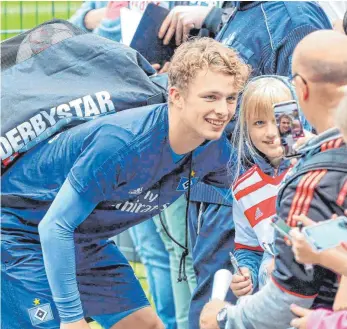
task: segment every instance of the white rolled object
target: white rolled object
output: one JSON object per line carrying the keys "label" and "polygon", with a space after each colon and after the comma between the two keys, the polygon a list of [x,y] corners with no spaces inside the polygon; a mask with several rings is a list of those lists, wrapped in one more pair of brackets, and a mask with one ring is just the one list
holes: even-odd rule
{"label": "white rolled object", "polygon": [[232,279],[232,274],[229,270],[225,269],[221,269],[217,271],[216,272],[214,276],[211,298],[212,299],[218,299],[224,301],[230,286]]}

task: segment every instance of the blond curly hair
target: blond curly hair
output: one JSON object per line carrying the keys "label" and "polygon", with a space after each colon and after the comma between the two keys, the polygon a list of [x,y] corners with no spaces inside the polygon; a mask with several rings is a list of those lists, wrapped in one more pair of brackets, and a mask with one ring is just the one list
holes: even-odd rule
{"label": "blond curly hair", "polygon": [[203,37],[205,38],[192,38],[177,48],[172,58],[170,67],[168,73],[169,83],[169,87],[175,87],[183,91],[187,90],[190,83],[196,76],[198,72],[205,69],[209,69],[215,72],[219,72],[228,75],[234,76],[235,78],[234,84],[237,91],[241,91],[250,74],[250,67],[243,62],[239,57],[236,51],[210,38]]}

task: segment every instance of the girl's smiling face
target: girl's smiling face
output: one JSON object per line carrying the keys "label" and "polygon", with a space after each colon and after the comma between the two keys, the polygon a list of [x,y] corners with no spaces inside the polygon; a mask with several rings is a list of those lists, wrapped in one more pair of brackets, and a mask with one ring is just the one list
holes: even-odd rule
{"label": "girl's smiling face", "polygon": [[250,139],[255,148],[266,156],[270,161],[283,157],[283,148],[281,144],[278,129],[276,123],[275,117],[273,116],[260,115],[249,120],[247,125]]}

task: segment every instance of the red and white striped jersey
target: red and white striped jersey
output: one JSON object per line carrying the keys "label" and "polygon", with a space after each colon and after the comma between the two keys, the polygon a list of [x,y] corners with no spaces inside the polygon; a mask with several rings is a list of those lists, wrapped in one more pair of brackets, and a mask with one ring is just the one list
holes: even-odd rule
{"label": "red and white striped jersey", "polygon": [[234,197],[233,206],[233,218],[235,225],[235,249],[245,249],[263,251],[264,249],[263,244],[273,244],[274,232],[274,228],[270,225],[271,219],[276,213],[276,200],[280,184],[288,170],[286,170],[276,177],[272,177],[266,174],[256,165],[251,168],[239,178],[233,187],[233,193]]}

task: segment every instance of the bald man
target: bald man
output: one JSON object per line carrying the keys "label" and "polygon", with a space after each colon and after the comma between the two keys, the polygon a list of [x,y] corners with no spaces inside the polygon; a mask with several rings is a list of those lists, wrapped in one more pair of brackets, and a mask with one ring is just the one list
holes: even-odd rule
{"label": "bald man", "polygon": [[[341,216],[347,205],[347,166],[344,172],[325,167],[320,170],[313,170],[304,175],[296,176],[309,157],[322,152],[336,148],[344,152],[347,160],[347,148],[343,141],[339,132],[335,127],[334,118],[336,110],[343,96],[343,86],[347,84],[347,37],[337,32],[325,30],[311,33],[299,43],[294,52],[292,66],[293,75],[292,79],[296,86],[299,104],[308,120],[316,129],[319,135],[300,149],[302,157],[291,173],[291,179],[284,183],[278,197],[278,216],[287,220],[288,224],[294,226],[295,222],[293,216],[303,213],[317,222],[331,218],[334,212]],[[286,329],[290,327],[290,323],[294,316],[290,310],[290,305],[294,304],[308,308],[315,306],[331,307],[336,293],[337,281],[336,274],[320,266],[314,266],[313,273],[306,271],[304,267],[296,262],[291,247],[287,246],[282,237],[277,237],[276,242],[276,249],[278,253],[275,262],[275,268],[272,274],[272,280],[259,292],[251,296],[244,296],[235,307],[222,301],[214,300],[205,305],[201,315],[200,322],[201,329]]]}

